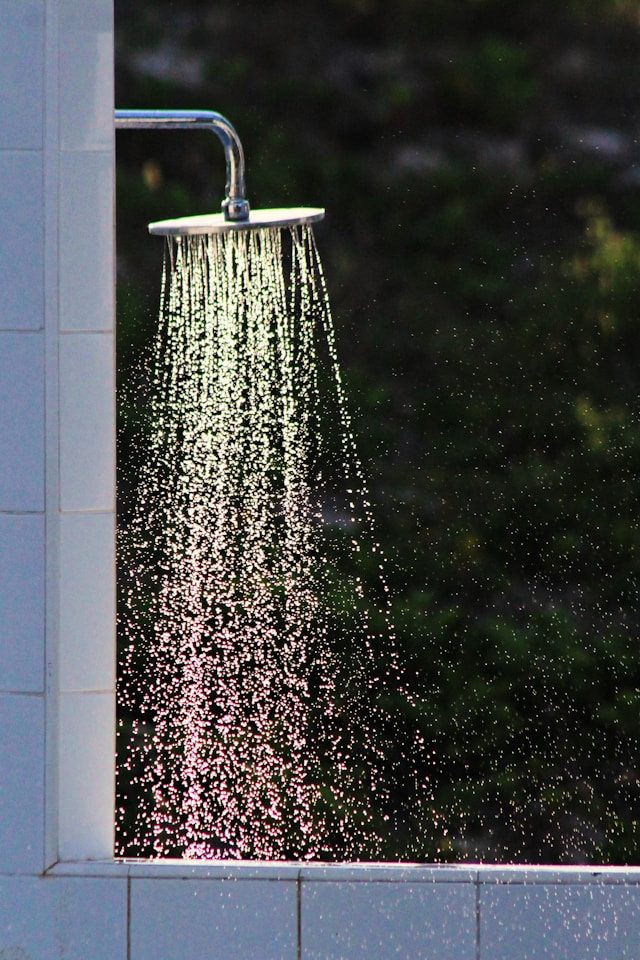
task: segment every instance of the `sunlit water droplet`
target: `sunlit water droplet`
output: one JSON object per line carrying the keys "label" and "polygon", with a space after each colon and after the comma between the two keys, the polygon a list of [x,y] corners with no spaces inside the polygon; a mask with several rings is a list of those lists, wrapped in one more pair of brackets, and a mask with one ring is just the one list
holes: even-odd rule
{"label": "sunlit water droplet", "polygon": [[[145,457],[134,503],[125,507],[119,533],[120,605],[118,853],[131,856],[280,859],[357,859],[377,857],[393,848],[393,832],[407,816],[415,818],[428,800],[422,739],[397,730],[401,721],[388,705],[403,696],[381,569],[377,601],[366,597],[355,556],[375,553],[370,510],[347,411],[325,285],[311,228],[300,227],[183,238],[168,245],[160,317],[149,378],[150,410]],[[414,754],[397,757],[397,742],[414,743]]]}

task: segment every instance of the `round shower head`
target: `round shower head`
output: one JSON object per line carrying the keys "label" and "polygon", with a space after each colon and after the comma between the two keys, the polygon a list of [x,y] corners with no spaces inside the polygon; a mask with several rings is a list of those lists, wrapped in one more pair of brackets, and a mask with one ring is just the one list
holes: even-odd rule
{"label": "round shower head", "polygon": [[325,211],[321,208],[299,207],[301,208],[280,208],[251,210],[249,218],[244,220],[226,220],[223,213],[188,217],[150,223],[148,229],[151,234],[178,237],[188,235],[220,233],[224,232],[276,227],[286,227],[317,222],[323,219]]}

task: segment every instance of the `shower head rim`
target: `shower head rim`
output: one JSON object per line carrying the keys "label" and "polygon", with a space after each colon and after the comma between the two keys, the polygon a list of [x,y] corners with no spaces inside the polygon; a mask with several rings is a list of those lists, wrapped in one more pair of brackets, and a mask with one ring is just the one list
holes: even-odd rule
{"label": "shower head rim", "polygon": [[235,232],[244,230],[287,227],[318,222],[324,218],[325,208],[299,207],[297,208],[267,208],[250,211],[249,219],[240,221],[225,220],[224,214],[217,213],[152,222],[148,227],[150,234],[178,237],[192,235],[203,235],[217,233]]}

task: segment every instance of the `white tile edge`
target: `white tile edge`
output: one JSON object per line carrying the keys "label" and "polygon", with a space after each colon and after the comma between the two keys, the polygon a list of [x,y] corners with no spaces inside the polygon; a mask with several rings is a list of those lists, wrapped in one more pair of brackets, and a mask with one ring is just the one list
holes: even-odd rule
{"label": "white tile edge", "polygon": [[302,864],[300,870],[301,880],[313,882],[343,882],[356,883],[360,882],[375,883],[475,883],[477,879],[477,870],[472,866],[465,865],[400,863],[394,864],[382,863]]}
{"label": "white tile edge", "polygon": [[513,866],[396,864],[375,863],[369,864],[316,864],[284,862],[157,860],[89,860],[85,861],[60,861],[47,871],[48,876],[120,876],[149,879],[222,880],[271,880],[317,882],[452,883],[488,885],[544,885],[555,884],[595,885],[603,884],[640,885],[640,867],[581,866],[577,867],[542,866],[531,867]]}
{"label": "white tile edge", "polygon": [[579,885],[592,884],[620,884],[635,885],[640,884],[640,867],[587,865],[564,866],[554,865],[542,865],[528,866],[478,865],[478,879],[480,884],[501,884],[522,885],[545,884],[550,885],[575,884]]}
{"label": "white tile edge", "polygon": [[47,871],[48,876],[88,876],[93,877],[106,876],[111,877],[116,876],[134,879],[173,880],[254,880],[295,881],[299,879],[300,869],[297,864],[288,864],[269,863],[257,864],[242,862],[216,862],[168,860],[159,861],[131,860],[97,860],[93,861],[60,861]]}

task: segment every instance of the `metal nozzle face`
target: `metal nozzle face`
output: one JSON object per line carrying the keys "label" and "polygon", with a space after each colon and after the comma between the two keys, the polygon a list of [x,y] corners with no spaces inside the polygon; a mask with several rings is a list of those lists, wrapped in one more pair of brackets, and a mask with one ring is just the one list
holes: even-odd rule
{"label": "metal nozzle face", "polygon": [[248,219],[240,220],[227,220],[224,214],[215,214],[196,216],[156,222],[149,224],[149,232],[154,235],[177,236],[218,233],[251,229],[292,226],[320,221],[324,218],[325,211],[321,208],[300,207],[302,208],[282,208],[251,210]]}

